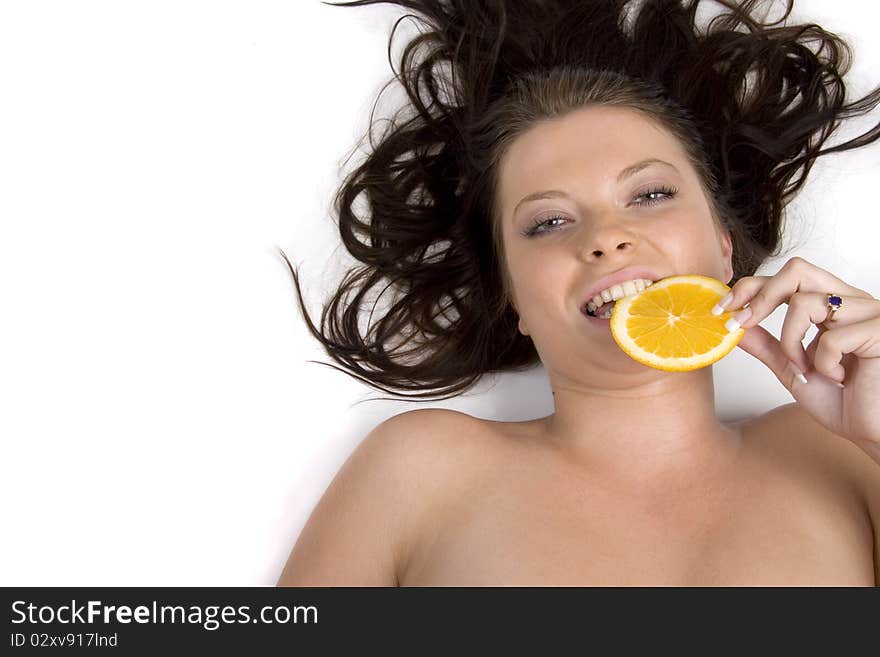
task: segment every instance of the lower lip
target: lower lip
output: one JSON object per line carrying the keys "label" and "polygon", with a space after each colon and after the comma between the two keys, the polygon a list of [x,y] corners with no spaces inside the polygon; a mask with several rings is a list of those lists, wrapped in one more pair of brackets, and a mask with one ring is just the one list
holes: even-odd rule
{"label": "lower lip", "polygon": [[605,319],[598,317],[590,316],[584,312],[580,313],[585,317],[592,323],[600,325],[610,325],[610,318]]}

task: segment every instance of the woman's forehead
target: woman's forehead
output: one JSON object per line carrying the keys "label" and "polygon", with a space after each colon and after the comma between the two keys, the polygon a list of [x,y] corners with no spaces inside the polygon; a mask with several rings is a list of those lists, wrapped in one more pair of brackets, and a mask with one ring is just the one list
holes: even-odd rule
{"label": "woman's forehead", "polygon": [[639,160],[652,157],[669,161],[678,166],[685,153],[673,135],[639,112],[624,108],[592,107],[574,111],[561,118],[541,122],[517,137],[506,150],[500,162],[500,181],[503,194],[505,187],[520,188],[527,183],[536,183],[541,179],[575,167],[585,176],[593,169],[599,174],[617,172]]}
{"label": "woman's forehead", "polygon": [[583,185],[612,188],[643,169],[651,168],[679,174],[690,179],[685,151],[674,136],[637,112],[611,108],[600,108],[607,111],[590,113],[579,110],[579,115],[542,123],[519,136],[511,145],[500,162],[499,179],[499,198],[504,216],[509,220],[524,197],[546,190]]}

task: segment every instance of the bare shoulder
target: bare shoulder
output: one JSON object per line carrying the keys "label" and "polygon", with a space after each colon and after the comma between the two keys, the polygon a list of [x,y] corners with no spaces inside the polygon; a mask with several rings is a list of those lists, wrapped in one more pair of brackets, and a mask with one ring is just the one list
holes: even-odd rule
{"label": "bare shoulder", "polygon": [[441,465],[448,460],[458,462],[488,448],[492,433],[488,428],[489,422],[462,412],[449,409],[433,408],[407,411],[388,418],[374,429],[368,438],[378,449],[392,451],[395,457],[403,457],[405,464],[419,469]]}
{"label": "bare shoulder", "polygon": [[510,423],[490,421],[449,409],[418,409],[395,416],[386,421],[387,460],[394,460],[396,475],[402,482],[400,490],[405,492],[397,501],[403,518],[396,570],[397,582],[409,581],[413,569],[418,567],[420,555],[437,540],[447,525],[461,515],[474,500],[482,497],[482,491],[497,475],[499,456],[506,443]]}
{"label": "bare shoulder", "polygon": [[392,586],[399,583],[401,570],[422,527],[444,497],[465,485],[470,467],[479,460],[481,437],[485,436],[483,421],[463,413],[444,409],[417,409],[396,415],[382,422],[367,434],[344,463],[313,510],[291,552],[278,584],[301,586],[348,586],[357,585]]}
{"label": "bare shoulder", "polygon": [[849,491],[857,502],[873,534],[875,569],[878,585],[880,585],[880,466],[860,447],[844,437],[835,434],[814,419],[797,403],[793,402],[774,409],[754,420],[751,424],[754,440],[759,441],[766,454],[788,467],[798,468],[812,476],[820,475],[833,482],[842,490]]}
{"label": "bare shoulder", "polygon": [[488,456],[492,449],[493,432],[488,429],[491,422],[455,410],[435,408],[410,410],[390,417],[375,428],[365,439],[360,449],[370,452],[383,469],[393,476],[410,492],[424,496],[441,494],[459,480],[468,479],[468,473]]}
{"label": "bare shoulder", "polygon": [[493,428],[497,423],[450,409],[416,409],[391,417],[378,427],[371,438],[376,444],[375,449],[385,452],[382,459],[394,473],[406,495],[407,525],[411,530],[408,544],[418,539],[419,527],[431,522],[444,508],[470,493],[495,461],[501,438]]}
{"label": "bare shoulder", "polygon": [[781,456],[819,465],[847,481],[864,497],[869,491],[874,492],[880,487],[880,466],[866,452],[849,440],[833,433],[813,418],[796,401],[778,407],[753,420],[753,428],[756,434],[755,439],[760,440],[766,448]]}

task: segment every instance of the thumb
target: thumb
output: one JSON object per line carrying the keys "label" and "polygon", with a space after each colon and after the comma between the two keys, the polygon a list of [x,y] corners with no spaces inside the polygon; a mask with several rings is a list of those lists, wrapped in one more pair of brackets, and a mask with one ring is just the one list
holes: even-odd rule
{"label": "thumb", "polygon": [[747,329],[737,346],[764,363],[780,381],[786,384],[786,377],[784,373],[789,361],[782,350],[780,342],[770,333],[759,324]]}

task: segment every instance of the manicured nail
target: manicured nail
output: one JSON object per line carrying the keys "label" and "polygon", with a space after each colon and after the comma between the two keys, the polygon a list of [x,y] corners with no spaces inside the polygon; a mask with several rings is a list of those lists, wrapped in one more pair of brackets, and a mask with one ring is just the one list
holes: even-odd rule
{"label": "manicured nail", "polygon": [[711,309],[711,313],[716,316],[720,315],[724,311],[728,304],[732,301],[733,297],[732,291],[731,293],[729,293],[723,298]]}
{"label": "manicured nail", "polygon": [[745,321],[751,316],[752,312],[750,308],[745,308],[732,318],[728,319],[724,327],[730,332],[738,330],[744,321]]}
{"label": "manicured nail", "polygon": [[834,381],[835,385],[840,388],[845,388],[844,384]]}
{"label": "manicured nail", "polygon": [[789,360],[789,365],[795,374],[795,377],[802,383],[807,384],[808,382],[804,375],[797,366],[796,364]]}

